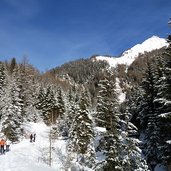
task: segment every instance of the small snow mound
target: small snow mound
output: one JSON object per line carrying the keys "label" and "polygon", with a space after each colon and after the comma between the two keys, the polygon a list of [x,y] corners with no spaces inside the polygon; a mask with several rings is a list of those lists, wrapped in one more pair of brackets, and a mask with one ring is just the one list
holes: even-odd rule
{"label": "small snow mound", "polygon": [[169,140],[165,142],[169,143],[167,144],[171,144],[171,140]]}
{"label": "small snow mound", "polygon": [[100,127],[95,127],[95,129],[98,133],[99,132],[105,133],[106,132],[106,128]]}

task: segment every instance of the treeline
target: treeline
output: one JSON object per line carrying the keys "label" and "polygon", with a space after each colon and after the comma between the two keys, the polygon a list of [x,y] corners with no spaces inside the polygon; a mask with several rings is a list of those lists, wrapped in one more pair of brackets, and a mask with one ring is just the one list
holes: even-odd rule
{"label": "treeline", "polygon": [[47,72],[57,77],[66,80],[68,80],[70,83],[75,84],[83,85],[87,87],[91,95],[92,101],[96,98],[98,90],[98,86],[99,82],[103,77],[103,70],[110,65],[107,62],[103,61],[97,61],[93,62],[93,58],[89,58],[91,59],[81,59],[64,64],[60,67],[57,67]]}

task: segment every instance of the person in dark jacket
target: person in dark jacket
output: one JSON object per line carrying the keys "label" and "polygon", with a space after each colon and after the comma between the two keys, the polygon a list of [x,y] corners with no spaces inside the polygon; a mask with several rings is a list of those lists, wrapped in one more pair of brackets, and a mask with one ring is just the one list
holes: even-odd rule
{"label": "person in dark jacket", "polygon": [[33,142],[33,135],[31,133],[30,138],[30,142]]}
{"label": "person in dark jacket", "polygon": [[6,147],[5,151],[7,152],[10,151],[10,141],[8,140],[6,140]]}
{"label": "person in dark jacket", "polygon": [[34,132],[33,138],[33,142],[35,142],[36,136],[36,134]]}

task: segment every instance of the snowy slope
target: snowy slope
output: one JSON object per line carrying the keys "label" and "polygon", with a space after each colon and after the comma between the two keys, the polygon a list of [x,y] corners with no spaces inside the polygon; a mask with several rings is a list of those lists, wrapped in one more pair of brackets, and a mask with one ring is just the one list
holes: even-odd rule
{"label": "snowy slope", "polygon": [[127,94],[123,93],[121,86],[120,88],[120,82],[119,78],[116,78],[116,90],[118,94],[119,103],[125,102],[124,101],[126,97],[126,95]]}
{"label": "snowy slope", "polygon": [[160,38],[156,36],[152,36],[152,37],[146,40],[141,44],[138,44],[133,47],[130,49],[124,52],[119,58],[113,57],[100,56],[96,56],[96,60],[103,60],[108,62],[111,67],[116,67],[117,64],[122,64],[129,65],[137,58],[139,54],[142,54],[146,52],[151,52],[153,50],[160,49],[160,48],[168,46],[168,44],[166,40],[162,38]]}
{"label": "snowy slope", "polygon": [[[46,148],[48,153],[49,145],[49,140],[48,136],[49,132],[49,127],[42,123],[29,123],[25,125],[26,136],[27,137],[20,142],[21,143],[15,144],[11,144],[11,150],[4,155],[0,155],[0,171],[55,171],[57,170],[62,171],[62,164],[60,158],[61,158],[61,154],[58,156],[56,158],[57,163],[52,163],[52,167],[50,167],[46,164],[44,163],[43,158],[48,158],[49,154],[46,154]],[[65,141],[63,140],[58,140],[55,146],[57,146],[59,150],[63,150],[63,153],[65,153]],[[31,133],[36,133],[36,142],[32,143],[29,142],[29,134]]]}

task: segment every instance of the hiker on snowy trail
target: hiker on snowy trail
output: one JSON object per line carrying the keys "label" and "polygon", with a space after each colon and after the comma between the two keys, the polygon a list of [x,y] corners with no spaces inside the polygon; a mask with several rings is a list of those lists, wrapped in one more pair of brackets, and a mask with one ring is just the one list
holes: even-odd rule
{"label": "hiker on snowy trail", "polygon": [[8,152],[10,149],[9,150],[10,146],[10,141],[7,140],[6,143],[6,147],[5,151]]}
{"label": "hiker on snowy trail", "polygon": [[30,138],[30,142],[34,141],[33,140],[33,135],[31,133]]}
{"label": "hiker on snowy trail", "polygon": [[33,137],[33,142],[35,142],[36,134],[34,134]]}
{"label": "hiker on snowy trail", "polygon": [[0,143],[0,147],[1,149],[0,150],[1,154],[5,154],[5,151],[4,146],[6,145],[6,141],[3,139],[1,139]]}

